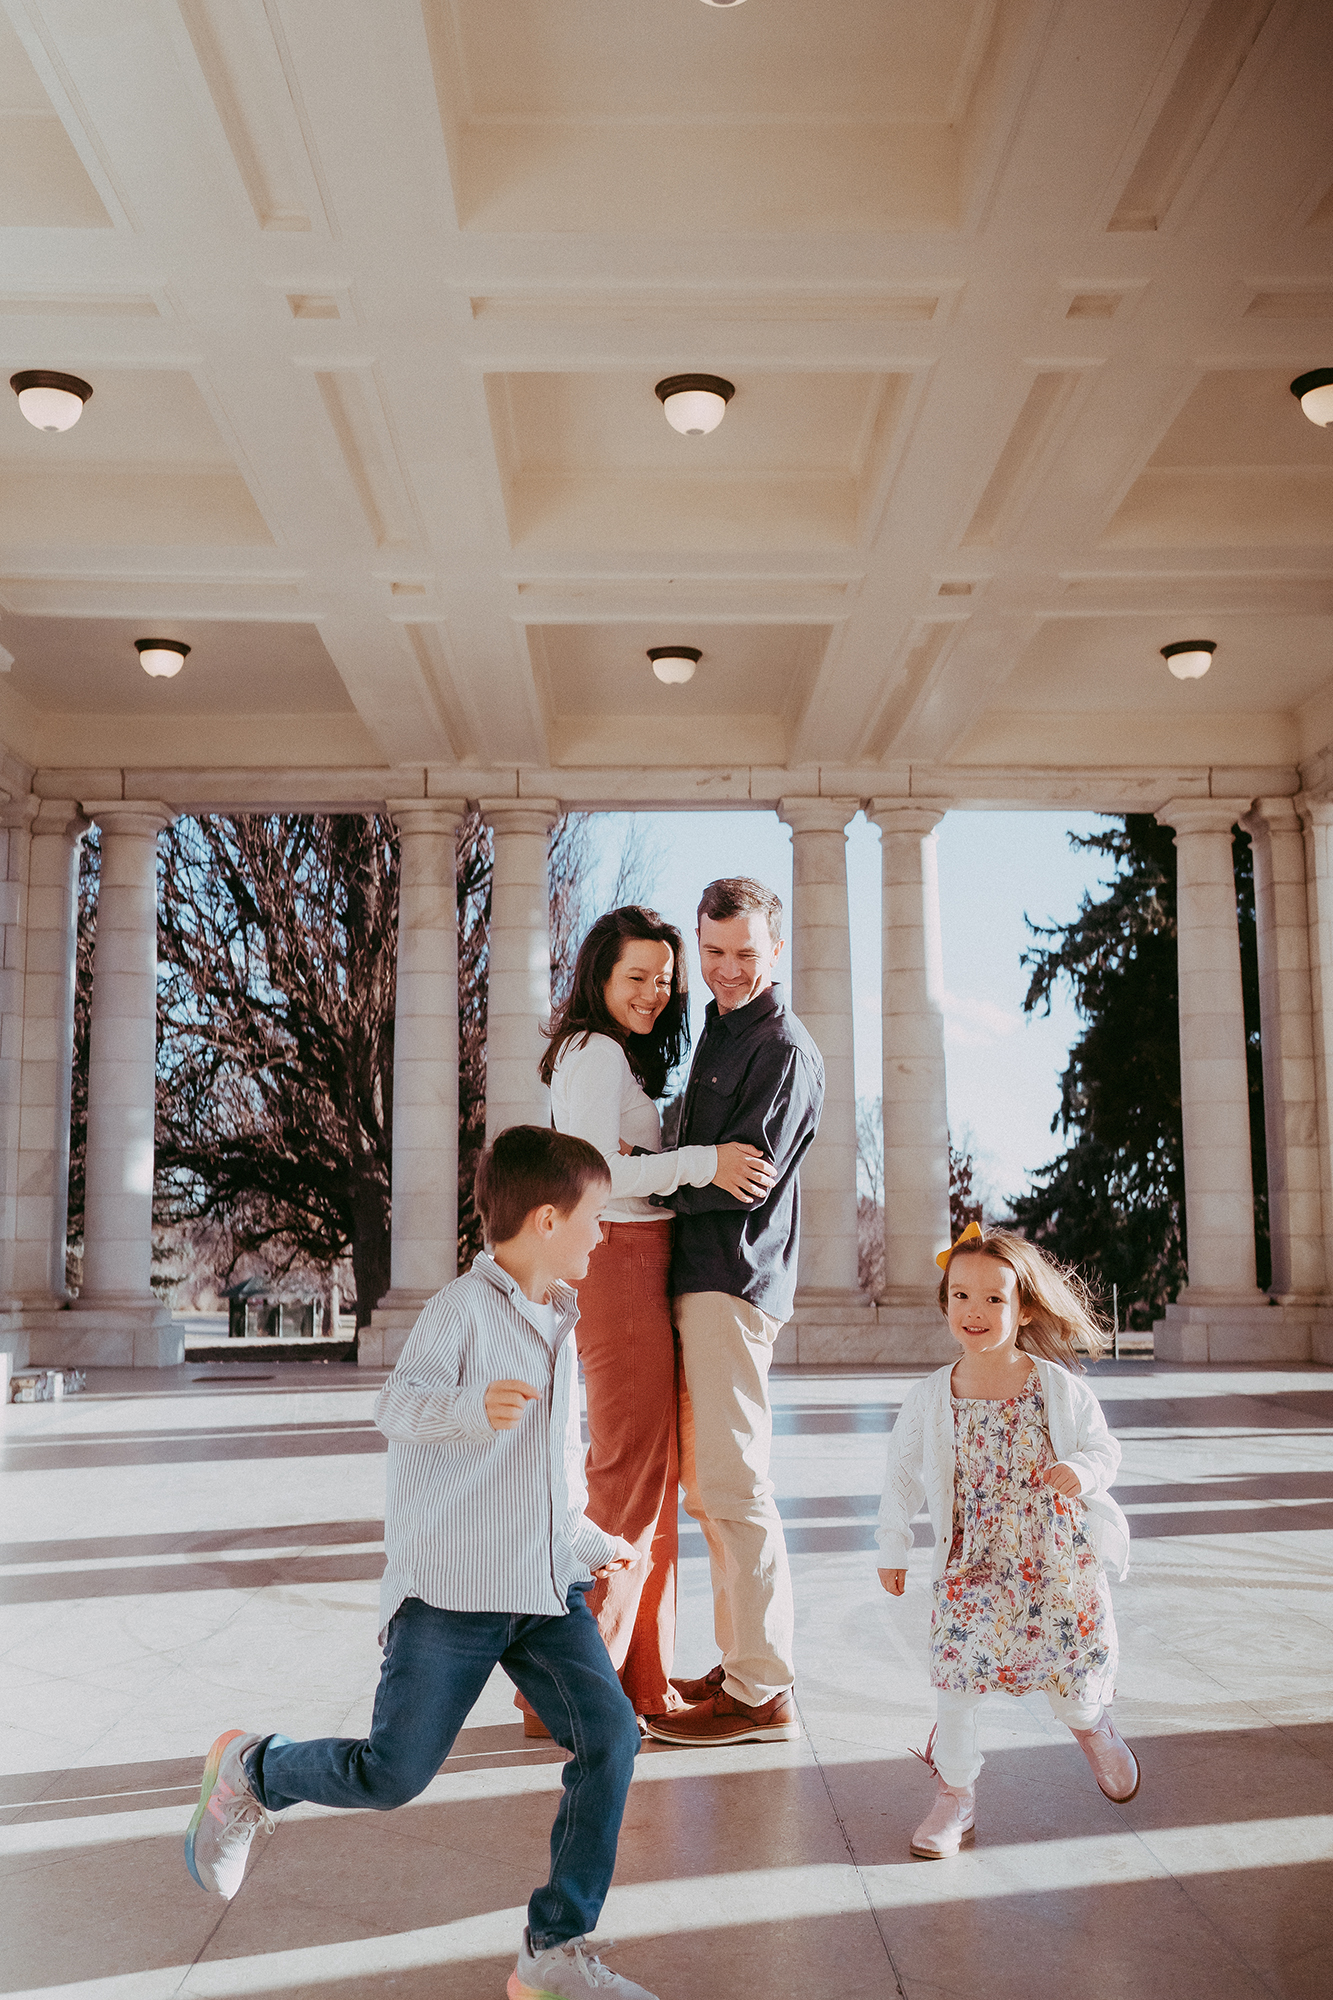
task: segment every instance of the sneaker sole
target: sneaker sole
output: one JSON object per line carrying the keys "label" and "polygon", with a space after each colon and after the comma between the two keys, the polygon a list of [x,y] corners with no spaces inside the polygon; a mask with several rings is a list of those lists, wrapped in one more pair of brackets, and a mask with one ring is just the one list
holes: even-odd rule
{"label": "sneaker sole", "polygon": [[910,1852],[914,1857],[929,1860],[941,1860],[953,1857],[964,1847],[973,1845],[975,1838],[975,1826],[969,1828],[962,1834],[957,1848],[943,1851],[910,1845]]}
{"label": "sneaker sole", "polygon": [[777,1726],[759,1726],[725,1734],[710,1734],[706,1736],[673,1733],[668,1729],[655,1727],[651,1721],[645,1721],[646,1732],[656,1740],[679,1747],[710,1747],[748,1742],[787,1741],[799,1740],[803,1733],[799,1721]]}
{"label": "sneaker sole", "polygon": [[206,1760],[199,1801],[189,1824],[184,1844],[186,1865],[191,1876],[199,1887],[207,1893],[215,1893],[203,1882],[195,1864],[194,1852],[197,1833],[208,1807],[209,1800],[217,1781],[221,1761],[228,1744],[245,1733],[240,1730],[229,1730],[222,1735],[212,1744]]}
{"label": "sneaker sole", "polygon": [[552,1993],[546,1988],[537,1989],[532,1988],[522,1981],[516,1969],[509,1977],[506,1989],[508,2000],[561,2000],[561,1996]]}

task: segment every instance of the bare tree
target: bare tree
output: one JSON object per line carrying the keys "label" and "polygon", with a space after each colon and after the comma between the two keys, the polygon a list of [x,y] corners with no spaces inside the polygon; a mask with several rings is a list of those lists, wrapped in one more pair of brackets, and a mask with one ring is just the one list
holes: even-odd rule
{"label": "bare tree", "polygon": [[398,875],[397,837],[387,817],[281,815],[178,820],[163,841],[158,898],[160,962],[156,1209],[161,1224],[208,1218],[225,1221],[233,1257],[262,1251],[270,1274],[278,1279],[298,1265],[333,1266],[350,1245],[360,1327],[389,1284],[389,1195]]}
{"label": "bare tree", "polygon": [[884,1149],[881,1099],[858,1098],[856,1103],[858,1280],[863,1291],[875,1297],[884,1287]]}

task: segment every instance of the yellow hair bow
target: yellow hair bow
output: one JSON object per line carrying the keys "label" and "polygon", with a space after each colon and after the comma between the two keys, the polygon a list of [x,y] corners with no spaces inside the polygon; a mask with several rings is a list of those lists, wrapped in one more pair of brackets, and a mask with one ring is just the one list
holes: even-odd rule
{"label": "yellow hair bow", "polygon": [[962,1243],[982,1237],[984,1232],[979,1224],[974,1220],[969,1223],[955,1243],[947,1250],[937,1254],[936,1263],[943,1270],[947,1268],[949,1259],[955,1249]]}

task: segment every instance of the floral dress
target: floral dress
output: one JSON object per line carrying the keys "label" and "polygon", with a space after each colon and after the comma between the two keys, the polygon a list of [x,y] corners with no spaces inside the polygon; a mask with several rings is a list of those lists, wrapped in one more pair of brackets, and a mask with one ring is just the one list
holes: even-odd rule
{"label": "floral dress", "polygon": [[1062,1696],[1084,1702],[1112,1700],[1119,1649],[1111,1603],[1085,1519],[1084,1503],[1041,1484],[1043,1472],[1056,1462],[1048,1433],[1039,1377],[1034,1367],[1020,1391],[1004,1401],[952,1399],[955,1459],[953,1534],[945,1571],[935,1580],[931,1643],[931,1682],[937,1688],[977,1694],[1002,1691],[1017,1695],[1048,1686]]}

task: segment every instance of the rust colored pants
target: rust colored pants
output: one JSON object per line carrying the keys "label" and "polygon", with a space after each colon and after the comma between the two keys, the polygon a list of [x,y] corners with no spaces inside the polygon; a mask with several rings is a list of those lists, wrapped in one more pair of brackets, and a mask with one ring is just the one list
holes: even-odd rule
{"label": "rust colored pants", "polygon": [[673,1225],[669,1217],[658,1223],[602,1223],[602,1244],[592,1254],[587,1277],[578,1285],[579,1320],[576,1337],[586,1385],[590,1445],[586,1468],[589,1519],[634,1543],[650,1559],[598,1582],[587,1599],[627,1695],[638,1714],[661,1713],[677,1699],[667,1690],[675,1643],[678,1485],[676,1350],[667,1288]]}

